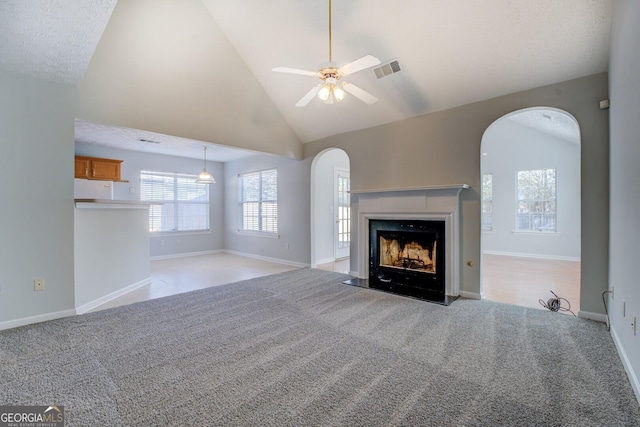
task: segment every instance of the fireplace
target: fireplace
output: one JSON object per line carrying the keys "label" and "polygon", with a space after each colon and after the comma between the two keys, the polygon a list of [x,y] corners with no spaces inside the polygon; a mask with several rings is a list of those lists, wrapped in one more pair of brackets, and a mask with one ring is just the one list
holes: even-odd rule
{"label": "fireplace", "polygon": [[447,305],[460,296],[460,243],[459,198],[460,192],[468,188],[467,184],[372,190],[351,190],[352,225],[351,256],[351,274],[354,278],[343,282],[351,285],[377,289],[382,291],[402,294]]}
{"label": "fireplace", "polygon": [[445,296],[445,273],[446,263],[445,220],[387,220],[379,219],[369,221],[369,253],[369,287],[424,299],[435,300],[442,300]]}

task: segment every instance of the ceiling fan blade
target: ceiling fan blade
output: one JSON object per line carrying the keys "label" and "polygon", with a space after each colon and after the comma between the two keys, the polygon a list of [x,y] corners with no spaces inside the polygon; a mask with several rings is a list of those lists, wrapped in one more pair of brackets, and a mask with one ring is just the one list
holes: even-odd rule
{"label": "ceiling fan blade", "polygon": [[382,62],[376,57],[371,55],[367,55],[350,63],[345,65],[339,69],[339,73],[343,76],[345,76],[371,67],[379,64]]}
{"label": "ceiling fan blade", "polygon": [[316,85],[294,105],[297,107],[303,107],[305,106],[316,96],[320,89],[322,85]]}
{"label": "ceiling fan blade", "polygon": [[277,72],[295,74],[303,75],[312,77],[316,77],[320,74],[316,71],[311,71],[292,68],[284,67],[277,67],[272,69],[272,71]]}
{"label": "ceiling fan blade", "polygon": [[376,102],[377,98],[369,93],[358,87],[350,83],[344,83],[342,87],[346,91],[367,104],[370,105]]}

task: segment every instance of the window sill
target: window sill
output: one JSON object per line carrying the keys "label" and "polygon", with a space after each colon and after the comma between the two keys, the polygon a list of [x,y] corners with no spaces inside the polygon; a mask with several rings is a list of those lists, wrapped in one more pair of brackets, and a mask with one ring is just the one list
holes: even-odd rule
{"label": "window sill", "polygon": [[511,230],[512,234],[521,235],[541,236],[550,237],[559,236],[560,234],[561,233],[557,232],[535,231]]}
{"label": "window sill", "polygon": [[171,231],[153,232],[149,232],[149,237],[157,237],[180,236],[186,236],[211,234],[211,230],[199,230],[195,231]]}
{"label": "window sill", "polygon": [[279,234],[275,233],[263,232],[257,231],[237,230],[238,234],[260,237],[273,238],[279,238],[280,236]]}

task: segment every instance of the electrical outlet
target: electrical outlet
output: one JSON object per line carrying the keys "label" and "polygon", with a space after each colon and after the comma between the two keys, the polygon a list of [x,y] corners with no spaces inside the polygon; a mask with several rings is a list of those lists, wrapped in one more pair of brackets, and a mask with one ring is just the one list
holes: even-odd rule
{"label": "electrical outlet", "polygon": [[37,278],[33,280],[34,286],[34,291],[43,291],[45,288],[45,279],[43,278]]}
{"label": "electrical outlet", "polygon": [[623,301],[623,305],[622,312],[623,317],[626,317],[626,301]]}
{"label": "electrical outlet", "polygon": [[637,324],[636,317],[635,315],[632,320],[631,326],[632,326],[633,335],[636,336],[636,328]]}
{"label": "electrical outlet", "polygon": [[610,290],[611,292],[611,299],[614,299],[614,287],[612,286]]}

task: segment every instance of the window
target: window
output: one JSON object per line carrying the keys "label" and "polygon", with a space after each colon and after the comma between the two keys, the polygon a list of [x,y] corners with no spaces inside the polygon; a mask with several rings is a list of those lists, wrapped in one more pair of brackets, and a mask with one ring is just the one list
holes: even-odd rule
{"label": "window", "polygon": [[149,217],[149,232],[156,232],[201,231],[209,230],[209,184],[195,184],[196,175],[172,173],[141,171],[141,186],[140,195],[141,201],[150,202]]}
{"label": "window", "polygon": [[337,216],[338,226],[338,249],[345,249],[349,247],[350,243],[350,193],[349,195],[350,187],[350,176],[339,173],[337,178],[338,184],[337,192],[338,206],[338,212]]}
{"label": "window", "polygon": [[492,231],[493,207],[492,192],[493,188],[492,181],[492,174],[491,173],[487,174],[484,174],[482,178],[482,231]]}
{"label": "window", "polygon": [[241,212],[241,222],[240,229],[243,231],[250,231],[270,233],[277,233],[277,171],[275,169],[239,175]]}
{"label": "window", "polygon": [[517,174],[517,198],[516,231],[524,231],[556,232],[556,169],[541,169],[543,170],[519,171]]}

